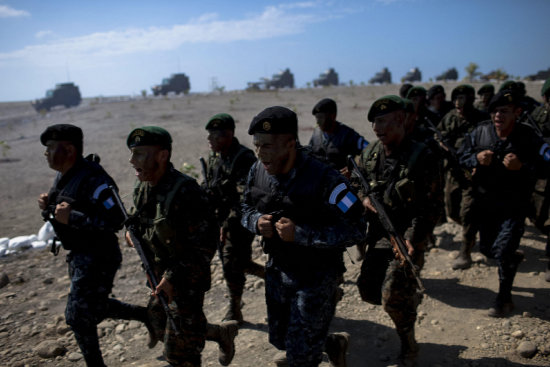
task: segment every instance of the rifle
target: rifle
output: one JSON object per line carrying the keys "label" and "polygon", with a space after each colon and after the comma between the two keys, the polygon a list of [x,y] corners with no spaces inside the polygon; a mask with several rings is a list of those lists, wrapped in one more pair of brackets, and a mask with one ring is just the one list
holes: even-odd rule
{"label": "rifle", "polygon": [[470,186],[472,176],[470,172],[460,166],[458,159],[458,154],[455,148],[446,142],[441,132],[429,119],[425,118],[426,123],[428,124],[428,128],[434,132],[437,136],[439,142],[444,146],[444,150],[446,150],[445,158],[447,159],[448,165],[450,170],[455,173],[454,175],[458,181],[459,185],[463,188]]}
{"label": "rifle", "polygon": [[199,159],[201,166],[202,173],[203,175],[206,188],[208,189],[208,182],[207,169],[207,165],[205,159],[201,156]]}
{"label": "rifle", "polygon": [[425,289],[417,271],[417,268],[408,253],[405,241],[402,236],[398,233],[386,212],[383,205],[376,197],[370,188],[370,185],[360,171],[355,161],[351,155],[348,156],[348,161],[352,170],[361,181],[361,183],[365,191],[376,211],[381,224],[389,236],[390,241],[398,256],[401,263],[401,265],[408,264],[411,272],[415,278],[420,292],[424,292]]}
{"label": "rifle", "polygon": [[541,129],[537,123],[533,119],[531,115],[528,111],[524,111],[518,120],[521,121],[526,121],[526,123],[525,124],[529,126],[534,130],[536,134],[542,138],[544,137],[544,135]]}
{"label": "rifle", "polygon": [[[139,256],[143,266],[152,289],[155,290],[159,283],[157,277],[145,252],[136,231],[134,222],[135,217],[131,218],[128,214],[116,189],[111,185],[109,187],[115,199],[117,204],[124,216],[124,224],[130,236],[131,241]],[[161,293],[158,298],[167,316],[168,321],[170,322],[171,326],[175,331],[176,335],[180,335],[180,329],[175,322],[170,309],[165,295]]]}

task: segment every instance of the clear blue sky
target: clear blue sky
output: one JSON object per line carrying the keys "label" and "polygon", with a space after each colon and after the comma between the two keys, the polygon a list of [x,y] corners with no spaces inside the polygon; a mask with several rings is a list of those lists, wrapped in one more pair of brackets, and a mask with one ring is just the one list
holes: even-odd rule
{"label": "clear blue sky", "polygon": [[461,79],[465,74],[464,68],[471,62],[477,63],[484,74],[499,67],[512,75],[522,77],[550,67],[550,0],[325,0],[301,1],[223,0],[150,1],[0,0],[0,101],[29,100],[40,97],[57,83],[70,80],[78,84],[84,97],[139,94],[172,73],[185,72],[190,78],[192,92],[209,92],[213,76],[226,90],[245,89],[247,82],[270,76],[288,66],[294,74],[297,87],[303,87],[330,66],[339,73],[341,82],[365,82],[385,66],[389,68],[396,83],[412,67],[419,66],[425,82],[451,67],[456,67]]}

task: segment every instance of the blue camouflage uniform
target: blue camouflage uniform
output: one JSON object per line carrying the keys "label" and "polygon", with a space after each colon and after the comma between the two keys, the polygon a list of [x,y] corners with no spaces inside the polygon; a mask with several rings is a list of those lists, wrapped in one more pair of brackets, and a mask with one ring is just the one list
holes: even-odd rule
{"label": "blue camouflage uniform", "polygon": [[335,293],[344,270],[343,251],[348,247],[364,240],[365,229],[361,221],[361,205],[344,177],[328,166],[298,149],[294,168],[282,177],[269,175],[259,161],[251,167],[244,196],[242,224],[253,233],[258,233],[257,224],[259,217],[265,214],[273,214],[275,223],[281,216],[291,219],[296,225],[294,242],[283,242],[279,237],[263,238],[262,245],[269,258],[266,267],[266,298],[269,328],[269,342],[281,350],[286,350],[289,366],[318,366],[322,359],[322,354],[330,323],[334,315],[336,303]]}

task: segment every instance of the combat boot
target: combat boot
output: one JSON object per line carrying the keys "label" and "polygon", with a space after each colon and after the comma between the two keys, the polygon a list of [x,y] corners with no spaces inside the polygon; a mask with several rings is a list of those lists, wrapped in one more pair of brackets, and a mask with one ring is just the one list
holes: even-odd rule
{"label": "combat boot", "polygon": [[497,318],[501,318],[506,316],[511,313],[514,309],[514,305],[511,299],[511,298],[507,300],[497,297],[493,305],[488,311],[488,316]]}
{"label": "combat boot", "polygon": [[242,325],[243,321],[244,321],[241,309],[242,307],[242,296],[230,295],[230,304],[228,310],[222,320],[223,321],[233,321],[231,320],[237,321],[238,325]]}
{"label": "combat boot", "polygon": [[469,242],[465,242],[462,244],[457,257],[452,264],[452,270],[464,269],[462,270],[467,269],[471,267],[472,261],[471,255],[471,251],[476,241],[471,241]]}
{"label": "combat boot", "polygon": [[347,332],[341,332],[339,333],[335,333],[329,334],[325,343],[325,351],[328,356],[331,367],[347,367],[346,354],[349,346],[349,342],[350,336]]}
{"label": "combat boot", "polygon": [[219,345],[219,352],[218,357],[219,363],[223,366],[228,366],[231,362],[235,354],[235,347],[234,340],[238,332],[239,326],[237,321],[226,321],[228,322],[223,322],[219,325],[207,324],[207,334],[206,336],[207,340],[216,341]]}
{"label": "combat boot", "polygon": [[284,354],[278,357],[273,361],[276,367],[289,367],[288,361],[286,357],[286,354]]}
{"label": "combat boot", "polygon": [[414,328],[413,330],[399,334],[400,339],[401,343],[401,351],[399,357],[400,361],[403,366],[416,366],[416,360],[419,351],[419,347],[415,339]]}
{"label": "combat boot", "polygon": [[245,269],[245,273],[250,274],[262,279],[265,279],[265,266],[259,264],[251,260],[248,265]]}

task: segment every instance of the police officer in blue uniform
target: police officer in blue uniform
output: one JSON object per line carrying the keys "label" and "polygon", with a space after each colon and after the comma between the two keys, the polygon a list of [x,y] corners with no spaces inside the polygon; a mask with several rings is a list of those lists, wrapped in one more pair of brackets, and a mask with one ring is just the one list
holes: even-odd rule
{"label": "police officer in blue uniform", "polygon": [[[120,265],[122,258],[116,233],[122,226],[123,218],[109,187],[115,185],[113,180],[98,163],[82,158],[83,136],[81,128],[68,124],[56,124],[48,127],[40,136],[41,143],[46,146],[45,154],[50,168],[58,172],[50,192],[39,195],[38,203],[44,219],[50,221],[64,249],[69,251],[67,258],[71,283],[65,314],[67,324],[71,326],[87,366],[104,366],[97,333],[97,325],[105,318],[135,319],[146,323],[150,331],[150,325],[145,307],[127,304],[109,297],[113,284],[115,274]],[[156,341],[152,336],[149,343],[152,347]]]}
{"label": "police officer in blue uniform", "polygon": [[286,359],[277,364],[303,367],[318,366],[322,359],[323,349],[327,352],[332,366],[345,366],[345,355],[349,336],[345,334],[332,334],[327,337],[328,330],[335,311],[337,290],[340,278],[344,271],[343,252],[346,247],[364,241],[365,229],[361,221],[361,205],[345,177],[325,164],[310,156],[301,149],[297,141],[297,115],[287,108],[276,106],[263,110],[252,120],[248,132],[252,136],[258,159],[250,170],[244,195],[242,224],[252,232],[261,235],[263,249],[270,256],[266,265],[266,297],[270,343],[280,350],[286,350]]}

